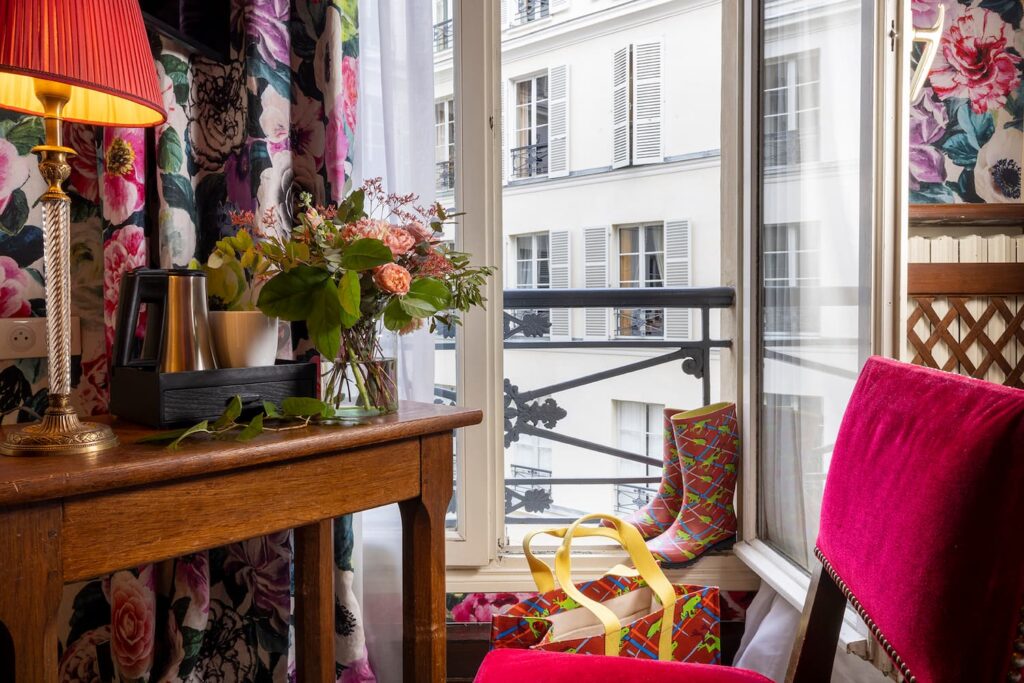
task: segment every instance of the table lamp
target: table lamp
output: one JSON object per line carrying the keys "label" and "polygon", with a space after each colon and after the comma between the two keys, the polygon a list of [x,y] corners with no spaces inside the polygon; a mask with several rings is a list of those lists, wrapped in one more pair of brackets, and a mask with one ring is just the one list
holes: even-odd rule
{"label": "table lamp", "polygon": [[70,310],[70,199],[61,187],[71,171],[67,159],[76,152],[63,144],[62,121],[109,126],[143,127],[157,125],[167,120],[138,0],[3,0],[0,4],[0,107],[44,117],[45,144],[32,149],[40,156],[39,169],[49,188],[41,197],[44,228],[49,384],[48,405],[40,422],[5,428],[0,450],[3,455],[37,455],[51,453],[90,453],[114,447],[118,443],[111,429],[105,425],[80,421],[70,402],[71,321]]}

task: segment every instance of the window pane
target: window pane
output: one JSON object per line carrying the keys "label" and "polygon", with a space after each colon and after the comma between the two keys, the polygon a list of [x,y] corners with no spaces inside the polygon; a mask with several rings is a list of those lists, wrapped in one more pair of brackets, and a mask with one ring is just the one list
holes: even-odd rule
{"label": "window pane", "polygon": [[662,240],[663,230],[661,226],[649,226],[645,228],[645,235],[644,239],[645,243],[645,251],[649,253],[656,252],[660,252],[664,249]]}
{"label": "window pane", "polygon": [[622,254],[635,254],[639,253],[639,228],[620,228],[618,232],[619,234],[619,252]]}
{"label": "window pane", "polygon": [[639,265],[640,257],[637,255],[621,255],[619,259],[620,277],[620,286],[634,286],[640,280],[639,271]]}
{"label": "window pane", "polygon": [[649,254],[646,258],[646,268],[645,277],[648,283],[661,283],[663,276],[663,264],[664,254]]}
{"label": "window pane", "polygon": [[[804,567],[810,567],[824,481],[836,433],[857,374],[870,349],[870,212],[861,213],[863,178],[871,176],[871,158],[861,154],[871,140],[872,102],[861,99],[862,88],[818,89],[818,77],[838,83],[860,83],[862,50],[869,49],[856,6],[820,2],[814,10],[784,10],[785,34],[765,28],[762,60],[768,82],[785,88],[764,95],[765,112],[780,112],[795,105],[806,111],[793,112],[799,137],[781,137],[779,123],[764,121],[764,167],[778,167],[762,180],[763,225],[761,231],[761,308],[759,433],[760,534],[773,546]],[[821,140],[820,149],[829,151],[819,159],[831,172],[803,163]],[[794,73],[798,83],[786,81]]]}

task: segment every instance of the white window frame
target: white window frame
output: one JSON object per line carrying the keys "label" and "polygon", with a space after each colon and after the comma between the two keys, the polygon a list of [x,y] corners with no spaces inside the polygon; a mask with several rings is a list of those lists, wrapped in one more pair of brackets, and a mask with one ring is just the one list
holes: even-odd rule
{"label": "white window frame", "polygon": [[[765,117],[785,118],[786,132],[796,132],[801,149],[799,163],[815,162],[819,159],[820,151],[821,68],[820,53],[816,48],[805,52],[790,53],[772,58],[771,62],[784,64],[786,69],[786,85],[771,89],[777,91],[785,91],[787,107],[784,111],[769,115],[765,113]],[[814,125],[813,135],[818,136],[813,142],[810,158],[803,158],[803,137],[808,131],[802,131],[799,121],[801,115],[813,113]],[[819,89],[817,106],[801,109],[797,108],[800,87],[817,85]],[[799,81],[798,61],[806,56],[813,60],[818,71],[818,79]]]}
{"label": "white window frame", "polygon": [[[452,172],[454,172],[456,142],[454,130],[456,125],[455,118],[455,99],[453,95],[435,100],[435,164],[448,163],[452,165]],[[448,194],[453,192],[454,188],[441,187],[439,186],[435,188],[439,194]],[[437,119],[438,110],[443,110],[444,116],[440,123]],[[445,153],[441,154],[442,148]]]}
{"label": "white window frame", "polygon": [[[635,287],[639,288],[658,287],[665,287],[666,265],[665,221],[649,221],[644,222],[618,225],[614,226],[612,232],[615,247],[611,250],[613,267],[612,269],[613,279],[616,287],[623,288],[623,284],[620,258],[623,254],[621,250],[621,233],[625,230],[634,229],[638,230],[638,253],[640,273],[645,276],[637,280]],[[647,250],[646,228],[657,227],[661,229],[661,240],[662,270],[660,284],[656,285],[649,283],[646,277],[646,259],[649,254],[660,253]],[[662,309],[662,333],[658,335],[632,335],[620,333],[619,318],[619,311],[624,309],[613,309],[612,314],[612,337],[620,339],[662,339],[665,335],[665,309]]]}
{"label": "white window frame", "polygon": [[[519,289],[547,289],[551,287],[551,266],[550,235],[548,231],[519,234],[511,236],[514,274],[512,285]],[[527,260],[531,264],[531,283],[523,283],[519,281],[519,264]],[[519,243],[520,239],[530,239],[530,257],[526,260],[519,257]],[[541,261],[547,262],[548,268],[548,282],[544,284],[539,283],[539,266]],[[544,238],[547,242],[547,257],[542,259],[538,257],[538,238]]]}
{"label": "white window frame", "polygon": [[[510,91],[511,135],[509,139],[509,181],[547,177],[549,160],[545,155],[545,167],[543,172],[521,175],[517,174],[512,150],[526,146],[538,146],[538,134],[542,125],[547,135],[546,152],[550,151],[551,133],[550,119],[551,115],[550,104],[550,75],[548,69],[544,71],[522,76],[512,80]],[[538,87],[538,81],[542,77],[545,81],[547,95],[544,100],[548,108],[548,121],[543,124],[537,124],[539,99],[537,95]],[[518,100],[518,91],[520,84],[530,82],[530,101],[525,105],[519,105]],[[523,106],[529,109],[529,124],[525,127],[519,128],[519,111]],[[528,132],[528,138],[533,141],[525,146],[519,143],[520,133]]]}
{"label": "white window frame", "polygon": [[[723,282],[736,282],[737,300],[736,309],[722,313],[722,334],[735,337],[734,349],[722,352],[722,399],[737,401],[741,408],[741,434],[757,435],[759,376],[757,357],[759,275],[757,270],[760,199],[759,132],[763,123],[759,73],[761,2],[723,3],[724,34],[742,36],[739,54],[727,55],[723,70],[722,225],[742,225],[736,246],[726,243],[730,235],[723,231]],[[874,138],[865,142],[862,152],[872,158],[875,172],[869,181],[871,200],[861,209],[870,213],[874,221],[873,288],[870,301],[872,353],[895,357],[902,346],[902,303],[905,299],[905,263],[901,263],[901,246],[906,240],[907,211],[906,188],[900,169],[907,168],[908,139],[902,83],[910,82],[909,46],[902,36],[911,19],[899,0],[882,0],[876,3],[863,2],[863,29],[866,34],[877,37],[873,52],[865,56],[861,72],[872,76],[873,82],[863,86],[863,95],[874,101]],[[736,556],[796,609],[802,610],[810,585],[810,576],[759,537],[758,502],[758,449],[755,437],[744,441],[739,500],[740,541],[733,550]],[[840,635],[840,647],[867,659],[876,653],[862,621],[849,607]]]}

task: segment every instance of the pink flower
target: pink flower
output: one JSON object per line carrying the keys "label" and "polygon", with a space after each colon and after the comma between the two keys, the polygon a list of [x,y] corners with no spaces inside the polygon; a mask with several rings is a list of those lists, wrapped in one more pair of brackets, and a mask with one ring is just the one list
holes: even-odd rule
{"label": "pink flower", "polygon": [[348,133],[345,129],[342,111],[345,105],[344,100],[345,94],[340,92],[329,115],[326,131],[325,167],[327,172],[327,177],[332,189],[332,199],[336,202],[340,202],[343,198],[346,175],[346,166],[349,149],[349,142]]}
{"label": "pink flower", "polygon": [[377,679],[371,667],[367,657],[364,655],[362,658],[354,662],[347,664],[339,679],[339,683],[376,683]]}
{"label": "pink flower", "polygon": [[373,278],[374,283],[382,290],[388,293],[400,295],[407,294],[410,288],[411,282],[411,275],[407,269],[397,264],[391,263],[379,267],[374,271]]}
{"label": "pink flower", "polygon": [[31,316],[31,308],[28,296],[28,290],[31,285],[30,277],[18,265],[13,259],[5,255],[0,255],[0,318],[22,318]]}
{"label": "pink flower", "polygon": [[82,198],[91,203],[99,203],[99,187],[98,172],[99,164],[97,150],[96,131],[95,127],[77,124],[64,123],[65,144],[75,150],[76,154],[67,159],[71,169],[68,181],[69,187]]}
{"label": "pink flower", "polygon": [[102,678],[97,651],[98,646],[104,645],[110,641],[110,626],[103,626],[97,629],[85,632],[72,642],[62,656],[59,667],[59,683],[101,683]]}
{"label": "pink flower", "polygon": [[151,669],[153,658],[155,623],[155,595],[152,589],[144,584],[129,571],[119,571],[110,579],[111,623],[111,649],[117,666],[124,677],[131,679],[141,678]]}
{"label": "pink flower", "polygon": [[344,100],[344,112],[346,121],[351,132],[355,132],[357,117],[358,91],[358,63],[357,59],[351,56],[344,56],[342,63],[342,74],[344,90],[343,92]]}
{"label": "pink flower", "polygon": [[[121,280],[123,273],[146,265],[147,261],[146,238],[142,228],[134,225],[127,225],[113,233],[104,245],[104,318],[106,325],[108,352],[112,349],[114,334],[114,324]],[[144,329],[144,316],[140,316],[138,334]]]}
{"label": "pink flower", "polygon": [[120,225],[143,208],[145,198],[143,189],[144,177],[144,142],[142,129],[116,128],[106,130],[104,134],[105,143],[103,185],[103,216],[114,226]]}
{"label": "pink flower", "polygon": [[502,613],[512,606],[526,598],[535,597],[536,593],[468,593],[463,600],[451,609],[451,615],[454,622],[468,623],[479,622],[489,622],[493,615]]}
{"label": "pink flower", "polygon": [[310,224],[312,228],[316,229],[322,226],[324,222],[323,219],[317,211],[311,208],[306,210],[305,215]]}
{"label": "pink flower", "polygon": [[930,76],[932,87],[939,98],[960,97],[969,98],[972,110],[980,114],[1005,104],[1009,93],[1021,83],[1017,67],[1021,60],[1020,56],[1008,50],[1013,36],[1013,29],[994,12],[979,8],[972,8],[965,11],[952,25],[943,37]]}
{"label": "pink flower", "polygon": [[180,558],[175,563],[175,595],[186,596],[190,598],[188,609],[183,619],[183,625],[193,628],[204,628],[209,610],[210,599],[209,594],[210,582],[208,552],[199,552],[194,554]]}
{"label": "pink flower", "polygon": [[405,226],[406,230],[411,234],[417,243],[435,240],[435,234],[433,230],[425,226],[420,221],[412,221]]}
{"label": "pink flower", "polygon": [[397,257],[408,253],[415,245],[417,241],[406,229],[392,226],[384,237],[383,241],[391,250],[393,257]]}
{"label": "pink flower", "polygon": [[440,277],[450,272],[454,267],[450,260],[442,253],[432,249],[429,254],[420,261],[417,270],[418,275],[425,277]]}
{"label": "pink flower", "polygon": [[82,376],[78,386],[78,391],[81,402],[87,409],[89,415],[100,415],[108,413],[107,358],[105,353],[100,353],[96,358],[82,361]]}
{"label": "pink flower", "polygon": [[26,159],[20,157],[15,146],[6,139],[0,138],[0,214],[5,210],[14,191],[22,187],[29,178],[29,167]]}
{"label": "pink flower", "polygon": [[353,224],[346,225],[342,231],[342,237],[345,241],[350,242],[358,239],[369,238],[384,241],[391,229],[391,225],[385,221],[377,219],[372,219],[364,218]]}

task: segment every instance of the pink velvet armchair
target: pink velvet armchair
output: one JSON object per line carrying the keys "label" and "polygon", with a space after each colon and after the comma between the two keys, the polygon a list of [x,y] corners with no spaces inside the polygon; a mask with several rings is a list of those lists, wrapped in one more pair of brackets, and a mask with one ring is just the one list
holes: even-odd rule
{"label": "pink velvet armchair", "polygon": [[[1019,682],[1024,657],[1024,391],[873,357],[862,371],[840,429],[828,474],[815,553],[821,564],[816,568],[786,680],[802,683],[828,682],[844,610],[848,602],[861,616],[909,683]],[[768,681],[758,674],[735,669],[589,656],[498,650],[487,655],[476,683],[534,682],[701,683]]]}

